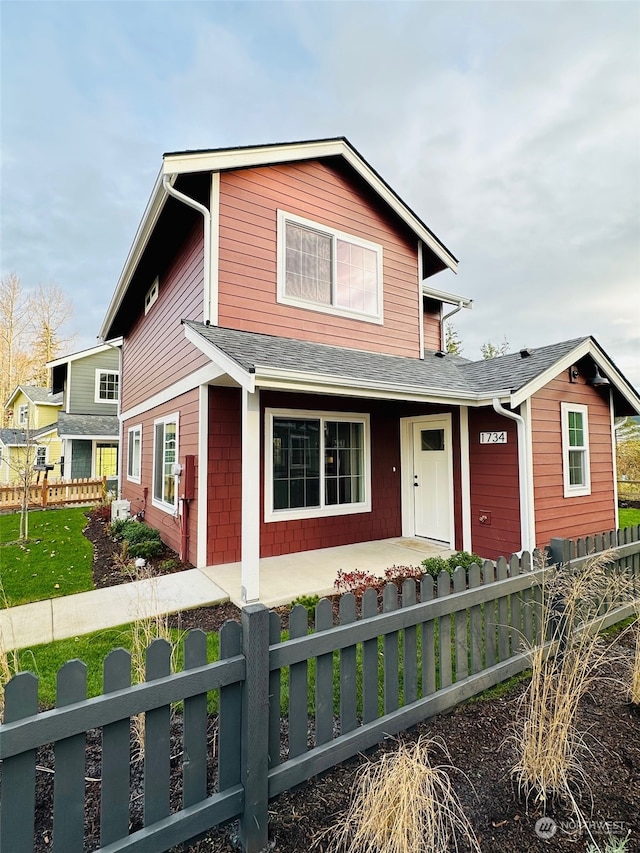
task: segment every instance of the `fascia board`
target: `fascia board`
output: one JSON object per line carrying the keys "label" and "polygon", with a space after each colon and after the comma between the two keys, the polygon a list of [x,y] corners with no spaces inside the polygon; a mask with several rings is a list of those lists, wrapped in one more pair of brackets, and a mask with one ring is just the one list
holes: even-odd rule
{"label": "fascia board", "polygon": [[473,301],[472,299],[432,288],[423,284],[422,289],[422,294],[428,297],[451,304],[461,304],[462,307],[471,309],[473,306]]}
{"label": "fascia board", "polygon": [[510,395],[509,402],[513,409],[547,385],[553,378],[586,355],[590,355],[618,392],[622,394],[629,403],[640,414],[640,397],[596,343],[592,339],[588,338],[528,383]]}
{"label": "fascia board", "polygon": [[493,398],[497,396],[502,400],[508,399],[510,391],[500,390],[488,396],[465,392],[445,392],[428,388],[423,391],[416,391],[415,386],[400,386],[396,384],[380,382],[372,384],[369,380],[348,379],[315,373],[295,372],[282,369],[256,366],[255,380],[256,387],[296,391],[320,390],[324,393],[332,393],[349,396],[359,396],[395,400],[419,401],[458,405],[462,403],[476,407],[490,405]]}
{"label": "fascia board", "polygon": [[59,438],[62,440],[91,440],[115,442],[119,442],[119,437],[118,433],[114,434],[89,434],[59,433]]}
{"label": "fascia board", "polygon": [[331,140],[322,142],[299,143],[215,152],[199,152],[164,155],[163,172],[168,175],[207,171],[219,171],[260,166],[333,156],[342,156],[355,170],[414,232],[453,272],[457,272],[458,262],[411,211],[380,178],[368,164],[344,140]]}
{"label": "fascia board", "polygon": [[243,368],[234,360],[217,347],[204,339],[200,334],[194,331],[188,326],[184,324],[185,337],[204,354],[219,368],[241,386],[246,389],[249,393],[253,393],[255,386],[255,379],[254,374],[250,373]]}
{"label": "fascia board", "polygon": [[50,361],[44,365],[48,368],[52,368],[63,365],[67,363],[108,351],[121,345],[123,341],[123,337],[117,337],[97,346]]}
{"label": "fascia board", "polygon": [[134,272],[139,262],[166,202],[167,194],[162,184],[163,173],[161,169],[157,178],[150,198],[139,225],[135,236],[101,327],[98,337],[103,340],[107,337],[111,327]]}

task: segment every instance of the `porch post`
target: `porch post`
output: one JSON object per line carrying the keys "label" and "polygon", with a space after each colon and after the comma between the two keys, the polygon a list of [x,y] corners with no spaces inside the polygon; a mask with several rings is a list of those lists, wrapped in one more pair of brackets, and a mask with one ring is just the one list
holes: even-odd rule
{"label": "porch post", "polygon": [[242,392],[242,502],[241,521],[242,525],[241,538],[241,597],[244,604],[259,600],[260,509],[260,393],[258,389],[252,392],[243,387]]}

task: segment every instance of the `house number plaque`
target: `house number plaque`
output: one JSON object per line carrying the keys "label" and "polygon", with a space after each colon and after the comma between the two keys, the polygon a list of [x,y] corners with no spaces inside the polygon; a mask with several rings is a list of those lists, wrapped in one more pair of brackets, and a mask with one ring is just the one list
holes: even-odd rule
{"label": "house number plaque", "polygon": [[480,432],[480,444],[507,444],[507,431],[492,431],[490,432]]}

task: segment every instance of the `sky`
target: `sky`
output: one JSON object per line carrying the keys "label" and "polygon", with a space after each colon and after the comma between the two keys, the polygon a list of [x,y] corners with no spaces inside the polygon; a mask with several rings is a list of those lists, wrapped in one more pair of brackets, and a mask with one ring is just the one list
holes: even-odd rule
{"label": "sky", "polygon": [[456,2],[330,2],[153,2],[39,2],[0,0],[0,274],[17,273],[26,290],[54,282],[73,300],[74,315],[65,332],[74,335],[74,350],[93,346],[166,151],[345,136],[460,261],[458,275],[447,270],[430,281],[434,287],[474,299],[473,309],[460,311],[453,321],[467,358],[478,359],[483,342],[508,343],[512,351],[592,334],[634,386],[640,387],[640,2]]}

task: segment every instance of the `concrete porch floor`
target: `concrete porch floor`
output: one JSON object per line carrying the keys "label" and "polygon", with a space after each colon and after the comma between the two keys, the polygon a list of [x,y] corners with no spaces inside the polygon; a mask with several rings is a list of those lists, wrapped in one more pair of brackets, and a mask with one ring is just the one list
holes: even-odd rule
{"label": "concrete porch floor", "polygon": [[[449,556],[454,552],[440,544],[426,539],[400,538],[372,541],[260,559],[260,601],[270,608],[289,603],[302,594],[323,596],[335,593],[334,583],[339,570],[347,571],[360,569],[381,577],[387,568],[394,566],[418,566],[425,558],[433,556]],[[234,563],[207,567],[199,570],[226,592],[232,602],[241,607],[241,563]]]}

